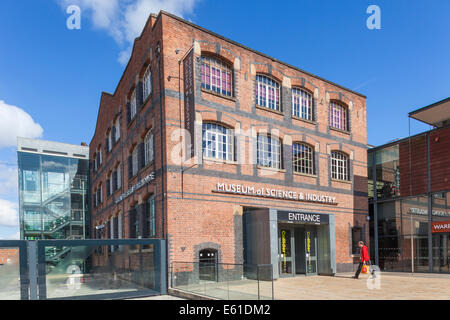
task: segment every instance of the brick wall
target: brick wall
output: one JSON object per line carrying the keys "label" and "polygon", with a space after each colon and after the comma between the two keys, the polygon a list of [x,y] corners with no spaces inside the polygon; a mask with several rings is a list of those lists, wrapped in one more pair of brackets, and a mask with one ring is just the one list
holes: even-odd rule
{"label": "brick wall", "polygon": [[[93,208],[93,226],[102,223],[119,212],[124,212],[124,237],[127,237],[128,213],[131,206],[142,204],[149,195],[156,194],[156,215],[158,223],[158,238],[166,234],[169,242],[169,260],[174,261],[197,261],[200,249],[211,248],[218,250],[219,262],[242,263],[242,213],[244,207],[267,207],[279,209],[291,209],[334,214],[336,223],[337,264],[344,266],[353,264],[349,233],[354,225],[365,227],[368,241],[367,201],[366,104],[364,96],[252,50],[166,13],[161,13],[158,17],[152,16],[142,34],[136,41],[131,59],[113,95],[103,94],[96,131],[91,143],[91,158],[99,145],[104,144],[106,132],[118,114],[126,115],[126,98],[147,61],[152,64],[154,93],[138,112],[137,118],[127,127],[125,120],[121,125],[121,141],[104,159],[103,165],[91,178],[92,194],[97,185],[105,181],[109,171],[119,162],[123,165],[123,188],[117,191],[97,208]],[[218,122],[236,130],[239,128],[245,132],[267,132],[278,135],[283,143],[283,169],[276,171],[258,168],[251,162],[255,135],[244,139],[238,148],[241,161],[225,163],[189,160],[181,164],[177,152],[182,144],[180,137],[180,127],[184,128],[184,101],[182,59],[190,50],[194,50],[195,90],[195,119],[197,132],[201,132],[201,124],[208,121]],[[212,192],[218,182],[242,184],[249,183],[257,187],[285,189],[336,196],[338,206],[282,200],[219,194]],[[205,53],[215,55],[229,64],[233,71],[234,95],[229,98],[201,90],[199,57]],[[130,179],[127,174],[127,161],[130,149],[140,143],[149,128],[155,131],[155,163],[141,170],[138,176]],[[281,112],[274,112],[256,107],[255,100],[255,79],[257,72],[269,75],[281,83]],[[314,147],[316,156],[314,175],[293,174],[290,152],[293,142],[304,142]],[[315,121],[305,121],[292,118],[290,102],[291,87],[303,88],[313,94],[315,103]],[[332,150],[339,150],[349,155],[351,181],[346,182],[331,180],[330,154]],[[329,127],[328,105],[330,101],[338,101],[348,107],[350,132],[335,131]],[[146,185],[115,206],[114,200],[148,173],[156,171],[156,182]],[[163,115],[160,114],[158,72],[158,67],[155,49],[159,42],[161,49],[161,78]],[[197,159],[201,160],[201,136],[197,138]],[[165,173],[162,179],[161,162]],[[164,124],[161,131],[160,115]],[[161,132],[164,146],[161,150]],[[163,195],[166,200],[161,204]]]}

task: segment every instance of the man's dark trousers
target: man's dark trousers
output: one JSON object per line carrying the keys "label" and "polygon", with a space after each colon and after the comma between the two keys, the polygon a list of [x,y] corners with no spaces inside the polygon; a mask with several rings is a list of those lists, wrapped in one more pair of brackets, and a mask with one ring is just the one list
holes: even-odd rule
{"label": "man's dark trousers", "polygon": [[[358,278],[362,269],[362,267],[364,264],[364,262],[360,262],[358,266],[358,268],[355,274],[355,278]],[[369,261],[366,261],[366,263],[368,266],[371,265],[370,259]],[[373,275],[373,270],[372,273]]]}

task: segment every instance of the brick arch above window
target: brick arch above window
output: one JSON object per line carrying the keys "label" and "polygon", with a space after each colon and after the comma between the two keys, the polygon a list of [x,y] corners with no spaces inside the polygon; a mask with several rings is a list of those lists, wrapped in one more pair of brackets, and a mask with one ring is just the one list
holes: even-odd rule
{"label": "brick arch above window", "polygon": [[315,92],[318,88],[316,87],[311,83],[303,78],[290,78],[291,82],[291,88],[294,88],[307,91],[309,93],[314,97]]}
{"label": "brick arch above window", "polygon": [[326,99],[328,103],[332,101],[342,104],[351,110],[353,103],[353,101],[347,97],[344,93],[332,91],[327,91],[326,94]]}
{"label": "brick arch above window", "polygon": [[258,128],[254,128],[254,133],[255,137],[258,135],[268,135],[273,137],[277,137],[283,144],[287,144],[285,143],[286,141],[288,145],[292,143],[292,139],[291,136],[278,129]]}
{"label": "brick arch above window", "polygon": [[308,135],[292,135],[291,138],[293,142],[291,143],[302,143],[307,144],[313,147],[315,151],[319,152],[319,141]]}
{"label": "brick arch above window", "polygon": [[330,154],[334,151],[343,153],[349,156],[349,160],[350,158],[352,161],[354,154],[354,150],[350,148],[346,145],[345,144],[331,143],[332,144],[327,144],[327,154]]}
{"label": "brick arch above window", "polygon": [[256,76],[258,74],[265,75],[272,78],[278,82],[279,82],[281,87],[281,85],[284,77],[284,74],[280,71],[271,65],[270,64],[260,63],[251,63],[250,67]]}
{"label": "brick arch above window", "polygon": [[215,43],[207,42],[201,41],[203,42],[196,42],[199,44],[200,50],[201,55],[205,54],[206,55],[213,55],[219,57],[223,59],[229,63],[232,68],[234,63],[234,62],[237,57],[237,56],[233,54],[231,50]]}
{"label": "brick arch above window", "polygon": [[238,127],[240,127],[240,125],[238,121],[232,117],[224,113],[219,114],[219,113],[212,111],[197,111],[196,114],[196,122],[203,122],[201,123],[210,122],[215,122],[221,124],[230,128],[230,129],[234,129]]}

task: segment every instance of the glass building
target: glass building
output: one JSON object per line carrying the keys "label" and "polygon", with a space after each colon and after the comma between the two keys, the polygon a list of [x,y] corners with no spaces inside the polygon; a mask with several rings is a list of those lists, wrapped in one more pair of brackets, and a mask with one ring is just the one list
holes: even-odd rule
{"label": "glass building", "polygon": [[433,126],[432,130],[368,150],[368,166],[370,230],[371,244],[371,253],[382,271],[390,271],[450,273],[450,107],[450,98],[412,112],[409,117]]}
{"label": "glass building", "polygon": [[31,240],[46,239],[84,239],[89,238],[89,206],[88,202],[89,186],[89,147],[85,145],[80,146],[33,139],[18,138],[19,203],[20,215],[20,233],[21,239]]}

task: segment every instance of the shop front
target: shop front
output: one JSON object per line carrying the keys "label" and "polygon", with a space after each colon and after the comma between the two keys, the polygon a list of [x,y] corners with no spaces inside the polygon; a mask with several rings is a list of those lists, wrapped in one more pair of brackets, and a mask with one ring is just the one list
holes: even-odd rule
{"label": "shop front", "polygon": [[244,257],[245,263],[254,264],[263,264],[268,263],[274,265],[274,278],[283,277],[290,277],[300,275],[316,275],[320,274],[333,275],[336,271],[336,255],[334,225],[334,215],[305,212],[286,211],[260,208],[249,208],[244,211]]}
{"label": "shop front", "polygon": [[[293,276],[301,274],[308,275],[318,275],[318,269],[319,251],[320,251],[320,260],[326,259],[329,253],[328,241],[324,237],[326,229],[328,229],[329,216],[324,214],[302,213],[298,213],[286,211],[277,211],[278,223],[279,273],[281,277]],[[317,235],[322,235],[321,240]],[[322,245],[321,251],[319,245]]]}

